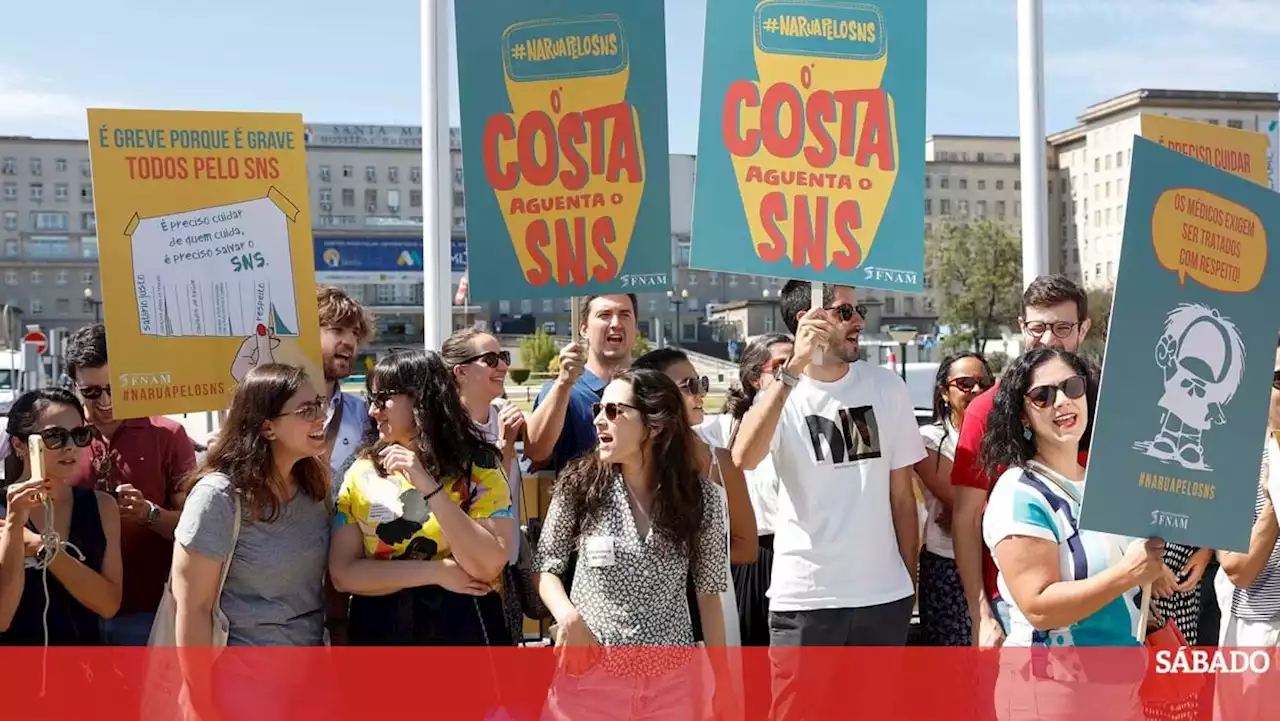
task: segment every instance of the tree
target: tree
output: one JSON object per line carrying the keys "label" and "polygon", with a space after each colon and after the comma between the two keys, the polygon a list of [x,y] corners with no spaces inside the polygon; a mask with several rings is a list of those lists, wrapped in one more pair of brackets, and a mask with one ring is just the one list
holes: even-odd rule
{"label": "tree", "polygon": [[648,340],[642,335],[637,335],[631,351],[631,355],[632,359],[638,358],[651,350]]}
{"label": "tree", "polygon": [[940,323],[954,327],[969,326],[973,332],[973,347],[976,352],[983,353],[988,333],[1000,325],[1014,323],[1020,311],[1021,279],[1021,249],[1019,241],[1003,225],[990,221],[949,223],[933,233],[926,241],[926,274],[930,281]]}
{"label": "tree", "polygon": [[1104,356],[1114,292],[1114,287],[1091,288],[1088,292],[1088,315],[1091,325],[1090,330],[1080,350],[1082,354],[1101,365]]}
{"label": "tree", "polygon": [[556,346],[554,337],[553,337],[540,328],[533,335],[520,338],[520,351],[523,365],[535,373],[546,372],[552,359],[558,356],[559,350]]}

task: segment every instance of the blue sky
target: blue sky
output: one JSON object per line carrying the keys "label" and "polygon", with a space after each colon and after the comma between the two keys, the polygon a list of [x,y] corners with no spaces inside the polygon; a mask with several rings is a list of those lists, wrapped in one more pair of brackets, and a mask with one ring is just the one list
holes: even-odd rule
{"label": "blue sky", "polygon": [[[85,138],[85,106],[301,112],[309,122],[420,123],[418,3],[411,0],[377,0],[361,3],[338,0],[223,0],[216,3],[180,3],[169,0],[6,2],[4,42],[0,44],[0,134]],[[1138,87],[1280,91],[1280,24],[1275,23],[1274,0],[1045,0],[1047,117],[1049,132],[1069,127],[1085,106]],[[1016,0],[930,0],[927,129],[930,134],[1017,134]],[[674,153],[695,151],[705,0],[668,0],[666,4],[671,149]],[[456,75],[454,71],[453,116],[456,124]]]}

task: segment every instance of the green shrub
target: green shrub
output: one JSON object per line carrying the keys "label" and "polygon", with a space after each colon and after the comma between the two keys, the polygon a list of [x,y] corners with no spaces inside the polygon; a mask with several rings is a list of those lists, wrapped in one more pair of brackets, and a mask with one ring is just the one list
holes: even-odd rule
{"label": "green shrub", "polygon": [[518,385],[523,385],[529,378],[531,371],[527,368],[512,368],[509,372],[511,379]]}
{"label": "green shrub", "polygon": [[538,372],[547,370],[551,361],[558,356],[559,350],[556,346],[554,337],[548,334],[543,329],[539,329],[532,335],[521,338],[520,345],[521,358],[531,372]]}

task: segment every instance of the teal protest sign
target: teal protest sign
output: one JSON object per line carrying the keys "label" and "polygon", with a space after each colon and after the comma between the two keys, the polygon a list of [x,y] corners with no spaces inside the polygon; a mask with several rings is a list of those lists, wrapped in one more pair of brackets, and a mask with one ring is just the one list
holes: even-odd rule
{"label": "teal protest sign", "polygon": [[468,248],[471,300],[523,299],[667,289],[670,285],[671,257],[664,12],[663,3],[620,0],[468,0],[455,5]]}
{"label": "teal protest sign", "polygon": [[923,290],[923,268],[926,0],[707,0],[705,49],[690,265],[698,268],[912,292]]}
{"label": "teal protest sign", "polygon": [[1191,546],[1247,551],[1257,490],[1280,320],[1275,311],[1280,300],[1280,270],[1269,248],[1269,238],[1280,237],[1280,196],[1261,186],[1209,166],[1147,140],[1135,136],[1123,240],[1091,448],[1080,527],[1138,537],[1156,537]]}

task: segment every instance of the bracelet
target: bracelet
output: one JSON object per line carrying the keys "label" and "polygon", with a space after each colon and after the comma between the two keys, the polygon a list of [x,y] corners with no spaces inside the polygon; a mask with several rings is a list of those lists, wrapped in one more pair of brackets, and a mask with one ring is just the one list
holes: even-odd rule
{"label": "bracelet", "polygon": [[424,494],[424,501],[428,501],[435,495],[444,489],[444,484],[438,482],[437,487],[429,493]]}

